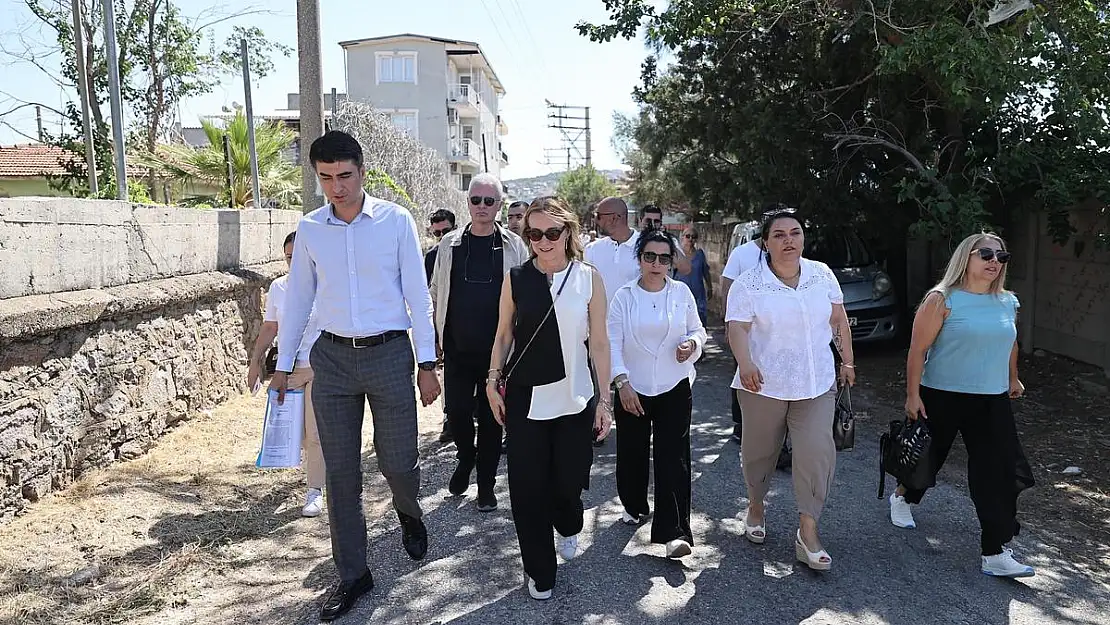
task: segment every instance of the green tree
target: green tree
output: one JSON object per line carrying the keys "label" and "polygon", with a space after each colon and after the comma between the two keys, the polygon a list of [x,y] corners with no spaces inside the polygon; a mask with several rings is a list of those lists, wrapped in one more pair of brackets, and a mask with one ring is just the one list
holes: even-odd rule
{"label": "green tree", "polygon": [[[1110,126],[1106,123],[1110,102],[1110,28],[1104,8],[1093,2],[1041,3],[1000,21],[994,0],[896,2],[892,0],[722,0],[674,0],[662,8],[646,0],[604,0],[610,21],[600,24],[579,23],[579,32],[597,41],[634,37],[643,28],[652,49],[634,96],[642,107],[634,134],[651,167],[666,166],[692,200],[717,211],[747,215],[769,200],[804,206],[816,219],[855,226],[884,236],[911,233],[938,238],[956,238],[985,224],[1006,225],[1015,211],[1045,210],[1052,233],[1061,241],[1072,233],[1067,209],[1083,201],[1110,201]],[[673,62],[661,70],[663,56]]]}
{"label": "green tree", "polygon": [[636,205],[656,204],[675,212],[682,212],[696,217],[702,212],[689,201],[682,184],[673,171],[671,159],[665,156],[657,162],[639,145],[646,140],[646,135],[651,123],[644,111],[634,118],[616,111],[613,116],[614,129],[612,143],[623,162],[629,168],[627,178],[630,200]]}
{"label": "green tree", "polygon": [[[201,124],[210,145],[198,149],[181,143],[160,144],[154,152],[143,152],[136,155],[141,164],[152,169],[161,177],[167,178],[184,187],[219,189],[216,194],[197,194],[189,202],[199,202],[228,207],[227,178],[228,169],[223,148],[223,137],[228,136],[232,165],[231,198],[233,207],[245,207],[253,202],[253,194],[247,121],[242,112],[238,112],[223,127],[203,118]],[[296,137],[292,131],[277,123],[256,124],[255,132],[260,191],[264,198],[275,200],[283,207],[299,206],[301,181],[299,168],[290,163],[285,156]]]}
{"label": "green tree", "polygon": [[[240,40],[247,39],[253,77],[262,78],[273,70],[272,54],[290,55],[292,48],[270,41],[257,27],[236,26],[221,45],[214,40],[215,26],[261,12],[253,9],[229,14],[218,8],[208,9],[194,17],[185,17],[173,0],[116,0],[117,42],[124,116],[131,123],[126,133],[128,148],[153,152],[158,144],[168,139],[178,105],[186,99],[206,94],[241,69]],[[103,0],[80,0],[83,8],[82,34],[85,42],[86,76],[90,89],[90,106],[99,185],[113,198],[115,183],[112,171],[112,144],[110,118],[105,111],[109,97],[107,65],[103,33]],[[27,41],[26,50],[3,50],[13,61],[32,63],[70,93],[76,92],[77,72],[72,15],[69,3],[44,0],[21,0],[36,20],[58,37],[45,45]],[[79,155],[66,165],[67,174],[54,182],[58,186],[80,195],[87,193],[87,176],[80,106],[71,100],[60,111],[68,125],[58,135],[47,134],[46,141]],[[57,54],[60,59],[60,73],[55,73],[39,59]]]}
{"label": "green tree", "polygon": [[557,195],[567,201],[580,217],[586,215],[592,205],[600,200],[617,193],[617,189],[605,176],[590,165],[584,165],[566,173],[559,178],[556,191]]}

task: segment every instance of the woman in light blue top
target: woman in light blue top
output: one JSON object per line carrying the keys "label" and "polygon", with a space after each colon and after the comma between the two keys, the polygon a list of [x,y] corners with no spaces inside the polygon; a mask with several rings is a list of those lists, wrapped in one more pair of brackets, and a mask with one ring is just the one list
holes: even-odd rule
{"label": "woman in light blue top", "polygon": [[[933,438],[928,452],[934,474],[942,467],[957,433],[963,437],[968,457],[968,486],[981,526],[981,571],[989,576],[1026,577],[1035,574],[1032,568],[1017,561],[1007,545],[1019,531],[1016,505],[1018,493],[1034,484],[1018,438],[1010,401],[1025,393],[1017,371],[1016,315],[1019,304],[1015,295],[1004,289],[1009,254],[1001,237],[986,233],[968,237],[957,246],[942,280],[927,294],[915,317],[907,365],[907,396],[905,409],[909,419],[926,418]],[[912,490],[900,485],[890,499],[890,518],[895,527],[915,528],[911,505],[919,503],[926,490]]]}

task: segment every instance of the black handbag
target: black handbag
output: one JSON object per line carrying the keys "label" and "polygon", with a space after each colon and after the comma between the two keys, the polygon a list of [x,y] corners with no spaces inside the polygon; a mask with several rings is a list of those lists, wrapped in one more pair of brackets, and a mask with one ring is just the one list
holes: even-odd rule
{"label": "black handbag", "polygon": [[854,413],[852,409],[850,393],[850,388],[846,383],[838,390],[835,401],[833,428],[833,437],[837,451],[850,450],[854,447],[855,433],[855,426]]}
{"label": "black handbag", "polygon": [[935,485],[935,475],[930,458],[931,433],[925,419],[919,418],[915,420],[890,421],[889,432],[880,436],[880,478],[878,498],[883,499],[885,492],[886,475],[889,474],[897,479],[900,484],[910,490],[923,490]]}

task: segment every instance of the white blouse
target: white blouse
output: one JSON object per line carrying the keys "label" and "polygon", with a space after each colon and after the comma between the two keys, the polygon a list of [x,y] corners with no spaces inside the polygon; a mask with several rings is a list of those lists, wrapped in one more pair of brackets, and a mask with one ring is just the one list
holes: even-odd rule
{"label": "white blouse", "polygon": [[[611,303],[607,323],[610,343],[613,379],[623,374],[628,376],[629,384],[637,393],[647,396],[657,396],[670,390],[685,378],[693,383],[695,376],[694,362],[701,356],[706,339],[706,332],[701,322],[693,295],[687,284],[667,278],[665,288],[660,293],[650,293],[641,288],[637,282],[631,282],[618,289]],[[678,363],[676,355],[678,345],[687,340],[695,342],[695,353],[685,363]]]}
{"label": "white blouse", "polygon": [[[553,383],[533,387],[528,418],[532,420],[549,420],[568,415],[574,415],[583,411],[594,394],[593,378],[588,363],[589,315],[589,303],[593,293],[593,269],[584,263],[573,261],[564,271],[554,274],[549,288],[554,302],[554,316],[557,321],[566,377]],[[558,293],[566,272],[573,269],[562,293]]]}
{"label": "white blouse", "polygon": [[[798,289],[790,289],[777,278],[765,262],[741,275],[732,286],[728,294],[726,322],[750,322],[749,344],[752,360],[761,372],[764,381],[759,394],[770,398],[793,401],[816,398],[829,391],[835,383],[835,365],[831,346],[832,336],[831,318],[832,304],[843,304],[843,294],[839,283],[830,268],[823,263],[802,258]],[[731,388],[742,389],[738,368]]]}

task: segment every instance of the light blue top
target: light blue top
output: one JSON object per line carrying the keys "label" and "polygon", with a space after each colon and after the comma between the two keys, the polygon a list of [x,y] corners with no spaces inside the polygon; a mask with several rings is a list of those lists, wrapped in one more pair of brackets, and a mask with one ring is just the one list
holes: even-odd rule
{"label": "light blue top", "polygon": [[927,355],[921,385],[938,390],[972,394],[994,395],[1009,392],[1009,359],[1016,337],[1016,312],[1020,305],[1015,295],[1008,292],[1000,294],[976,294],[961,290],[954,290],[944,299],[949,313]]}

